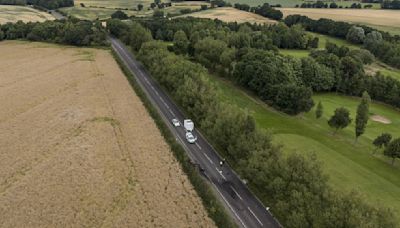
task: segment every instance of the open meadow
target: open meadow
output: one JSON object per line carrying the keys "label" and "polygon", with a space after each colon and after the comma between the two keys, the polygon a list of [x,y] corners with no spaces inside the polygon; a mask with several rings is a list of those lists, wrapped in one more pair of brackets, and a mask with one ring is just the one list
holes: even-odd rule
{"label": "open meadow", "polygon": [[136,95],[108,50],[68,47],[42,43],[12,42],[7,41],[0,43],[0,134],[0,227],[214,227],[196,193],[140,100]]}
{"label": "open meadow", "polygon": [[[322,162],[325,173],[329,175],[329,182],[335,188],[342,191],[350,191],[355,189],[362,193],[370,203],[382,205],[396,209],[396,215],[400,215],[400,161],[396,161],[395,166],[390,166],[390,159],[383,156],[381,151],[372,156],[373,147],[372,141],[375,137],[383,132],[389,132],[395,137],[400,137],[400,112],[381,104],[373,103],[370,109],[370,119],[365,133],[354,145],[354,123],[334,136],[333,131],[327,124],[328,118],[332,115],[335,108],[343,106],[350,109],[353,120],[355,116],[355,111],[360,99],[330,94],[313,95],[315,103],[321,101],[324,107],[324,113],[322,119],[315,120],[314,110],[299,116],[290,116],[275,110],[256,98],[250,93],[244,91],[230,82],[214,76],[211,80],[221,91],[219,98],[247,111],[255,118],[257,126],[271,132],[272,132],[275,144],[283,144],[283,152],[315,153],[318,159]],[[400,216],[396,217],[400,222]]]}
{"label": "open meadow", "polygon": [[48,20],[53,20],[55,19],[51,14],[37,10],[33,8],[24,6],[23,6],[22,6],[0,5],[0,24],[4,24],[8,22],[16,22],[20,20],[24,22],[42,22]]}
{"label": "open meadow", "polygon": [[[68,15],[73,16],[79,19],[88,20],[97,20],[95,19],[104,20],[112,17],[110,16],[117,11],[116,9],[102,8],[91,8],[87,7],[73,6],[75,7],[70,7],[60,8],[59,10]],[[152,15],[152,11],[144,10],[140,11],[126,10],[121,10],[129,16],[147,16]]]}
{"label": "open meadow", "polygon": [[79,6],[77,5],[83,4],[87,7],[93,7],[110,8],[114,9],[118,8],[125,9],[136,9],[138,4],[142,4],[146,7],[150,6],[150,4],[155,1],[147,0],[75,0],[75,5]]}
{"label": "open meadow", "polygon": [[307,16],[313,19],[328,18],[333,20],[342,21],[367,25],[375,28],[395,34],[400,34],[400,10],[379,10],[379,11],[372,9],[320,9],[298,8],[280,8],[279,10],[283,13],[285,18],[288,15],[298,14]]}
{"label": "open meadow", "polygon": [[242,23],[246,22],[264,24],[273,24],[277,23],[276,21],[269,19],[253,13],[243,11],[230,7],[219,7],[221,8],[216,8],[197,12],[180,16],[178,17],[192,17],[203,18],[218,19],[222,21],[229,22],[235,22]]}

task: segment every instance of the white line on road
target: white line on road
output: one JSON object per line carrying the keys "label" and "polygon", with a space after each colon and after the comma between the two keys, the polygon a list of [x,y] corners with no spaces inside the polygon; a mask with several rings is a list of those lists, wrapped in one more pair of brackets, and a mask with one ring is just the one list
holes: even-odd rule
{"label": "white line on road", "polygon": [[215,188],[221,196],[231,210],[237,218],[241,224],[242,224],[244,228],[248,228],[247,227],[241,219],[236,212],[229,203],[223,195],[219,190],[218,188],[211,180],[208,176],[209,175],[205,174],[210,181],[214,186]]}
{"label": "white line on road", "polygon": [[198,143],[195,143],[196,146],[201,150],[202,149]]}
{"label": "white line on road", "polygon": [[222,177],[225,181],[226,180],[225,176],[222,174],[222,170],[221,172],[216,166],[215,168]]}
{"label": "white line on road", "polygon": [[251,213],[261,225],[262,227],[263,225],[263,224],[255,214],[250,208],[251,207],[247,207],[248,209]]}
{"label": "white line on road", "polygon": [[212,160],[210,158],[206,153],[204,153],[205,157],[209,160],[210,163],[214,164]]}
{"label": "white line on road", "polygon": [[235,190],[233,186],[230,186],[231,188],[239,198],[243,201],[242,197],[241,197],[237,191]]}

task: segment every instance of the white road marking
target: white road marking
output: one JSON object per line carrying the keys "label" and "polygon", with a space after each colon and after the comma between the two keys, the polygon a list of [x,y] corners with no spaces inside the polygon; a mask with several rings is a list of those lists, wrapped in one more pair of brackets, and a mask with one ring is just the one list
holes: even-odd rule
{"label": "white road marking", "polygon": [[195,143],[196,146],[201,150],[202,149],[198,143]]}
{"label": "white road marking", "polygon": [[241,196],[239,194],[233,187],[234,186],[230,186],[231,188],[240,199],[243,200]]}
{"label": "white road marking", "polygon": [[249,206],[248,209],[251,213],[261,225],[262,226],[264,225],[262,223],[252,210],[251,210]]}
{"label": "white road marking", "polygon": [[214,164],[212,160],[210,158],[206,153],[204,153],[205,157],[209,160],[210,163]]}
{"label": "white road marking", "polygon": [[225,176],[222,174],[222,170],[221,172],[216,166],[215,168],[222,177],[225,181],[226,180]]}
{"label": "white road marking", "polygon": [[248,228],[247,227],[241,219],[236,212],[229,203],[223,195],[219,190],[218,188],[211,180],[208,176],[209,175],[205,174],[210,181],[215,187],[215,188],[221,196],[225,202],[237,218],[241,224],[242,224],[244,228]]}

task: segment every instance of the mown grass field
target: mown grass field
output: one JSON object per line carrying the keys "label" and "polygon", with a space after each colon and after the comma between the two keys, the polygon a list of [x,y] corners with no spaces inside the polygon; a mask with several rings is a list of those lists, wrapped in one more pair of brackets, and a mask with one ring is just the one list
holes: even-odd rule
{"label": "mown grass field", "polygon": [[398,212],[400,211],[400,161],[396,161],[395,167],[391,166],[389,160],[380,154],[370,155],[373,150],[372,141],[375,137],[383,132],[390,132],[396,137],[400,137],[400,112],[380,104],[371,104],[370,115],[380,115],[392,121],[391,125],[375,122],[370,120],[367,127],[366,134],[360,137],[357,144],[354,144],[354,124],[332,136],[333,130],[328,127],[327,120],[332,114],[335,108],[343,106],[350,109],[354,119],[356,107],[359,103],[359,99],[330,94],[314,95],[314,102],[322,101],[324,108],[324,116],[317,121],[314,116],[314,110],[299,116],[291,116],[278,112],[229,82],[213,76],[210,80],[222,91],[219,95],[220,99],[235,105],[250,112],[255,119],[258,127],[274,132],[274,143],[282,143],[284,152],[315,153],[323,164],[323,169],[330,177],[330,183],[335,189],[347,191],[354,189],[358,190],[374,204],[380,203],[393,208]]}
{"label": "mown grass field", "polygon": [[278,23],[274,20],[269,19],[253,13],[243,11],[230,7],[219,7],[221,8],[216,8],[202,11],[196,12],[189,14],[182,15],[182,17],[186,17],[188,16],[202,18],[218,19],[222,21],[228,22],[232,22],[245,23],[245,22],[262,24],[273,24]]}
{"label": "mown grass field", "polygon": [[20,6],[0,5],[0,24],[4,24],[8,22],[16,22],[19,20],[21,20],[25,22],[42,22],[48,20],[53,20],[55,19],[51,14],[34,9],[30,7]]}

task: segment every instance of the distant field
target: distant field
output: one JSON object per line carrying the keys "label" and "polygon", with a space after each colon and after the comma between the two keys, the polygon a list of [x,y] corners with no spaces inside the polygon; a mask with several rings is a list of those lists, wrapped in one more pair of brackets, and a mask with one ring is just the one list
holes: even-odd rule
{"label": "distant field", "polygon": [[400,222],[400,159],[396,161],[395,167],[390,165],[390,159],[383,157],[382,151],[373,156],[371,153],[374,149],[372,141],[375,137],[383,132],[389,132],[396,137],[400,137],[400,112],[381,104],[375,103],[371,104],[370,116],[380,116],[390,120],[390,125],[370,120],[364,135],[360,137],[358,143],[354,145],[354,122],[348,127],[334,136],[332,134],[333,130],[327,125],[327,120],[332,114],[335,108],[343,106],[350,109],[353,120],[356,108],[359,102],[359,98],[346,97],[333,94],[320,94],[313,97],[315,102],[322,101],[324,108],[323,117],[319,120],[315,119],[314,110],[303,115],[295,116],[290,116],[272,109],[261,101],[225,80],[215,77],[210,77],[211,81],[221,90],[219,98],[238,107],[248,111],[255,119],[258,127],[272,131],[275,143],[282,143],[284,152],[315,153],[323,165],[324,172],[330,176],[330,184],[335,188],[342,191],[358,190],[373,204],[381,204],[385,206],[395,208]]}
{"label": "distant field", "polygon": [[[76,17],[80,19],[91,20],[95,20],[97,19],[102,20],[110,18],[112,13],[113,14],[116,10],[117,9],[99,8],[91,8],[87,7],[73,6],[75,7],[70,7],[62,8],[59,10],[69,15]],[[138,16],[142,16],[151,15],[153,11],[143,10],[141,11],[123,10],[128,16],[132,16],[133,15]]]}
{"label": "distant field", "polygon": [[181,14],[181,12],[180,11],[184,9],[197,10],[201,9],[201,5],[205,5],[210,6],[210,4],[209,2],[201,1],[195,2],[197,1],[183,1],[185,2],[180,2],[172,3],[172,7],[167,7],[162,10],[167,14],[176,14],[174,15]]}
{"label": "distant field", "polygon": [[217,8],[193,13],[180,16],[181,17],[189,17],[187,16],[202,18],[218,19],[227,22],[235,22],[242,23],[246,22],[264,24],[273,24],[277,23],[276,21],[268,19],[259,15],[252,13],[239,10],[229,7],[220,7],[222,8]]}
{"label": "distant field", "polygon": [[16,22],[19,20],[21,20],[25,22],[42,22],[48,20],[54,20],[55,18],[50,14],[45,12],[39,11],[30,7],[20,6],[19,6],[0,5],[0,24],[3,24],[9,22]]}
{"label": "distant field", "polygon": [[371,26],[372,27],[386,31],[391,32],[394,34],[400,33],[400,10],[379,10],[379,11],[372,9],[314,9],[292,8],[280,8],[286,18],[287,15],[299,14],[307,16],[313,19],[328,18],[333,20],[350,22],[353,23],[357,23]]}
{"label": "distant field", "polygon": [[202,203],[161,134],[155,123],[146,110],[142,102],[132,89],[123,73],[109,51],[91,48],[79,48],[40,43],[16,42],[2,41],[0,45],[0,210],[0,227],[215,227],[204,208]]}
{"label": "distant field", "polygon": [[111,8],[136,9],[138,4],[142,4],[146,7],[148,7],[154,1],[148,0],[75,0],[75,5],[77,6],[81,4],[82,3],[87,7],[100,7]]}
{"label": "distant field", "polygon": [[296,4],[301,4],[304,2],[301,0],[228,0],[227,2],[234,4],[234,3],[247,4],[251,6],[255,6],[262,5],[265,3],[268,3],[273,5],[280,4],[283,6],[281,7],[295,7]]}

